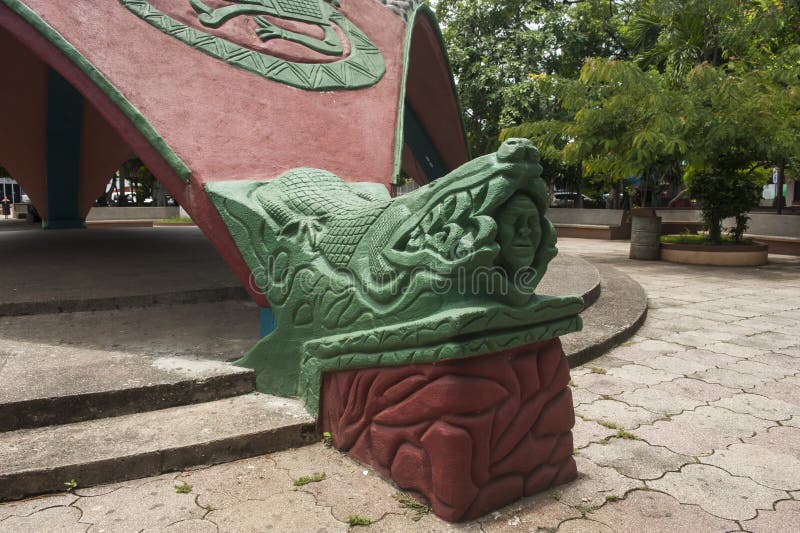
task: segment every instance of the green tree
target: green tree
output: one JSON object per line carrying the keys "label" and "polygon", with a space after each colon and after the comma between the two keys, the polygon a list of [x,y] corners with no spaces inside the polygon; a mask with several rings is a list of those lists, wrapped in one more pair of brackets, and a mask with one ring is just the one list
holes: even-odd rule
{"label": "green tree", "polygon": [[550,119],[550,94],[538,94],[538,84],[529,82],[532,76],[543,74],[570,77],[578,74],[585,57],[594,55],[622,57],[626,54],[619,32],[629,2],[609,2],[605,0],[532,1],[528,0],[439,0],[436,4],[436,12],[444,28],[443,32],[464,110],[467,133],[475,154],[488,153],[498,145],[500,131],[505,127],[532,121]]}

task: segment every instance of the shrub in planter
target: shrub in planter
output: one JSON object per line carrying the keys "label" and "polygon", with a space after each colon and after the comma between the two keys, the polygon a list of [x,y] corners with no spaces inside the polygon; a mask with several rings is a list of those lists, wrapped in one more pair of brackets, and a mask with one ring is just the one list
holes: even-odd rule
{"label": "shrub in planter", "polygon": [[721,238],[723,218],[734,217],[737,225],[729,231],[735,242],[740,242],[746,229],[749,218],[747,214],[753,207],[757,206],[761,196],[762,186],[765,179],[763,173],[755,171],[747,172],[739,171],[728,173],[715,172],[690,168],[684,177],[687,184],[690,196],[695,199],[702,212],[703,219],[709,233],[709,239],[715,243],[719,243]]}

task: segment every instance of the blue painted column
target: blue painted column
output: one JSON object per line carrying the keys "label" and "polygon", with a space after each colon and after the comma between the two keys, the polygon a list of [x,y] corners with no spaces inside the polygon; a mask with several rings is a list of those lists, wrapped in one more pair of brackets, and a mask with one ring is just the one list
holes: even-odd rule
{"label": "blue painted column", "polygon": [[270,334],[276,329],[277,325],[275,316],[273,310],[270,308],[260,308],[260,323],[261,327],[260,330],[262,338]]}
{"label": "blue painted column", "polygon": [[79,172],[82,122],[83,96],[58,73],[51,69],[48,72],[48,85],[46,131],[46,180],[48,209],[42,225],[49,229],[83,228],[85,226],[79,215]]}

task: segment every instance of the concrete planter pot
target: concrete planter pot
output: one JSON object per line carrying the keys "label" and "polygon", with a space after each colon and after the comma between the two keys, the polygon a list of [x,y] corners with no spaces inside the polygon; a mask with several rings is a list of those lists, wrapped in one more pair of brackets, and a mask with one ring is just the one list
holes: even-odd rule
{"label": "concrete planter pot", "polygon": [[718,266],[758,266],[767,264],[768,258],[768,248],[765,244],[720,245],[716,246],[710,245],[676,244],[661,243],[661,259],[670,262],[686,264]]}

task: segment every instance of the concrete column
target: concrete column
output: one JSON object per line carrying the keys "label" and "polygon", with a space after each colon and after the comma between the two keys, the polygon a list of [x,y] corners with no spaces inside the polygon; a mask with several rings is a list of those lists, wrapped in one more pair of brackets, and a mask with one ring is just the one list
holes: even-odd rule
{"label": "concrete column", "polygon": [[50,229],[84,228],[84,223],[80,216],[79,199],[79,184],[83,99],[82,95],[58,73],[51,69],[48,72],[47,114],[46,129],[46,171],[47,211],[44,215],[43,227]]}

